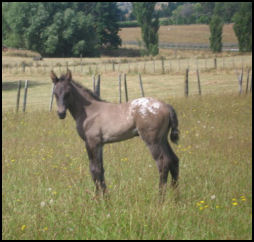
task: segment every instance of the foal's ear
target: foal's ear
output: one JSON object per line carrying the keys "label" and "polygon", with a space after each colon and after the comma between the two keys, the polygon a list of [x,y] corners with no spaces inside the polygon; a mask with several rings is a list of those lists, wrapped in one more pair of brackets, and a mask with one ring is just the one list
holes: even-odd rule
{"label": "foal's ear", "polygon": [[54,84],[56,84],[59,80],[56,75],[52,70],[50,73],[50,76]]}
{"label": "foal's ear", "polygon": [[67,70],[66,77],[65,78],[69,81],[73,80],[72,79],[72,74],[70,70],[68,68]]}

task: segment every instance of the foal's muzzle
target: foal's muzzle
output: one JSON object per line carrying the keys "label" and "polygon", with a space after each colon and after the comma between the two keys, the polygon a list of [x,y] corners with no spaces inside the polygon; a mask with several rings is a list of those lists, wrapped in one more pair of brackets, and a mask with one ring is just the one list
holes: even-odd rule
{"label": "foal's muzzle", "polygon": [[62,112],[58,112],[58,115],[60,119],[64,119],[66,116],[66,111]]}

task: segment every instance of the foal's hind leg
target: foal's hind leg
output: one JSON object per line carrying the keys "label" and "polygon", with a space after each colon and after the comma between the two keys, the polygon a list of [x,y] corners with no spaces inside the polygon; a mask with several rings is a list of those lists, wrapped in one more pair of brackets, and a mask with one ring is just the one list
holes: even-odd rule
{"label": "foal's hind leg", "polygon": [[160,177],[159,182],[159,189],[160,195],[164,195],[167,182],[168,179],[169,167],[167,160],[165,159],[165,155],[164,150],[162,146],[162,144],[160,144],[154,143],[156,144],[152,144],[148,145],[149,149],[150,150],[153,157],[156,162],[159,172]]}
{"label": "foal's hind leg", "polygon": [[163,142],[163,146],[165,150],[165,156],[169,166],[169,170],[171,174],[172,178],[172,180],[171,184],[173,188],[176,188],[178,184],[179,170],[179,160],[178,158],[172,149],[168,142],[168,140],[165,140],[164,144]]}
{"label": "foal's hind leg", "polygon": [[179,171],[178,159],[171,148],[167,140],[165,139],[164,141],[158,144],[152,144],[148,145],[153,157],[155,160],[159,171],[160,177],[159,186],[160,194],[163,195],[165,194],[166,184],[167,184],[168,176],[169,171],[170,171],[172,178],[172,183],[171,183],[174,188],[177,186],[177,183]]}

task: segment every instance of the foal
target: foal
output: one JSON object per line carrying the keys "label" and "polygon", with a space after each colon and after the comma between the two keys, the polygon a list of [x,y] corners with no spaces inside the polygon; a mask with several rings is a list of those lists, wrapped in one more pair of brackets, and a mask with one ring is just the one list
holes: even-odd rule
{"label": "foal", "polygon": [[160,177],[159,185],[160,193],[162,193],[167,182],[169,170],[172,177],[172,186],[176,188],[179,170],[179,161],[168,142],[168,133],[171,128],[170,138],[172,142],[177,143],[179,138],[178,121],[176,112],[170,105],[152,98],[140,98],[121,104],[115,104],[103,101],[91,91],[72,80],[71,70],[67,70],[67,73],[59,78],[51,70],[51,78],[54,84],[54,94],[57,102],[58,110],[57,112],[60,119],[65,119],[67,108],[76,122],[76,126],[78,134],[85,142],[86,147],[90,162],[90,171],[96,187],[96,193],[101,188],[104,194],[106,190],[106,186],[104,177],[103,158],[103,145],[107,143],[117,142],[131,138],[135,136],[140,136],[148,147],[157,165],[159,171]]}

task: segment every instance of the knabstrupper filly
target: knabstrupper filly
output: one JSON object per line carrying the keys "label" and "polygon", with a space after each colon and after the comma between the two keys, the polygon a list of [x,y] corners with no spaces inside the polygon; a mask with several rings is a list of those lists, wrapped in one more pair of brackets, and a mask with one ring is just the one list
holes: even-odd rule
{"label": "knabstrupper filly", "polygon": [[54,84],[54,94],[57,102],[58,110],[57,112],[60,119],[64,119],[66,115],[66,111],[69,110],[75,121],[78,134],[85,142],[86,147],[90,162],[90,171],[98,193],[100,187],[104,194],[106,190],[106,186],[104,177],[103,158],[103,145],[107,143],[117,142],[131,138],[135,136],[140,136],[148,147],[158,167],[160,177],[159,186],[160,193],[163,193],[168,177],[169,170],[172,177],[172,186],[176,188],[179,172],[179,161],[168,142],[168,136],[170,129],[170,140],[176,144],[179,138],[178,121],[176,112],[170,105],[152,98],[139,98],[129,102],[120,104],[110,103],[102,100],[91,91],[73,80],[71,71],[67,69],[67,73],[59,78],[51,70],[51,78]]}

